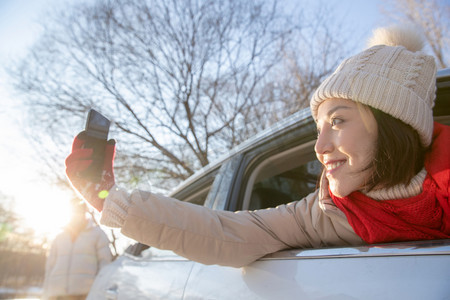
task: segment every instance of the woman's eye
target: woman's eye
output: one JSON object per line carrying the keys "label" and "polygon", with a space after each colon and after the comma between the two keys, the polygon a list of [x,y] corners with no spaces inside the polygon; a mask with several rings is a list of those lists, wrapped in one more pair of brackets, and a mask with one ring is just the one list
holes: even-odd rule
{"label": "woman's eye", "polygon": [[333,126],[337,125],[343,122],[343,120],[338,118],[332,118],[330,124],[331,122],[332,127]]}

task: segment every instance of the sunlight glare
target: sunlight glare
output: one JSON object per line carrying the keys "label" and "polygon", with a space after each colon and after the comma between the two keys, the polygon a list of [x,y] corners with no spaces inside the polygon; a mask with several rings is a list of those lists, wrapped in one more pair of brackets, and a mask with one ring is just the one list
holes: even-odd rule
{"label": "sunlight glare", "polygon": [[27,200],[25,201],[19,201],[17,207],[17,213],[24,221],[24,225],[33,229],[37,235],[45,236],[50,239],[53,239],[69,221],[71,215],[70,206],[70,199],[74,196],[70,192],[60,190],[55,187],[46,186],[37,186],[32,190],[22,191],[18,196]]}

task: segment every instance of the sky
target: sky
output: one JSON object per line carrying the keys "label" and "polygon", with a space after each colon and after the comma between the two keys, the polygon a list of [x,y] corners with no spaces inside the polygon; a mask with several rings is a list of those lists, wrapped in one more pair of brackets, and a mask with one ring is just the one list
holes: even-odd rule
{"label": "sky", "polygon": [[[38,22],[40,17],[45,17],[45,11],[52,6],[64,4],[68,0],[0,0],[0,161],[0,192],[14,198],[16,212],[24,219],[25,224],[35,229],[38,234],[45,234],[51,239],[67,221],[69,214],[68,203],[71,195],[50,185],[39,176],[38,171],[39,166],[35,158],[36,154],[24,134],[22,129],[25,123],[20,103],[14,96],[12,89],[8,87],[7,78],[1,67],[6,64],[12,59],[16,59],[24,55],[29,47],[38,37],[41,32]],[[344,21],[351,23],[356,32],[355,36],[361,37],[361,47],[373,29],[380,25],[382,21],[378,11],[381,0],[329,0],[322,2],[338,8]],[[313,2],[316,0],[284,0],[277,2],[283,4],[283,1]],[[64,172],[64,165],[61,161],[61,172]],[[70,144],[66,149],[70,150]]]}
{"label": "sky", "polygon": [[[13,91],[8,86],[7,77],[2,67],[7,65],[9,61],[24,56],[28,49],[40,34],[42,29],[37,22],[39,17],[48,7],[62,1],[52,0],[0,0],[0,148],[0,193],[14,199],[14,208],[18,216],[22,218],[26,226],[34,229],[38,235],[45,236],[51,239],[56,235],[68,220],[70,216],[69,202],[71,194],[50,185],[39,176],[39,166],[36,162],[36,151],[32,148],[23,131],[25,122],[20,103],[14,95]],[[61,164],[61,171],[65,172]]]}

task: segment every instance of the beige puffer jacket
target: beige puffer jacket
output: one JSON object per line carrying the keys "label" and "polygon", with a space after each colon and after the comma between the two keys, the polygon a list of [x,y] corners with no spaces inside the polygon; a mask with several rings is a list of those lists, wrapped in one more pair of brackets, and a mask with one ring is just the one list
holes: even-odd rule
{"label": "beige puffer jacket", "polygon": [[97,273],[103,266],[112,261],[112,255],[109,246],[109,241],[103,230],[99,227],[90,222],[83,231],[81,231],[76,239],[72,242],[71,235],[66,231],[60,233],[53,242],[50,251],[46,264],[46,274],[44,284],[44,299],[55,296],[72,295],[87,295]]}
{"label": "beige puffer jacket", "polygon": [[[344,213],[335,206],[328,193],[328,186],[322,182],[320,189],[299,201],[264,210],[231,212],[212,210],[208,208],[139,190],[135,190],[130,194],[116,186],[112,188],[105,202],[101,223],[111,227],[121,227],[123,234],[147,245],[166,250],[171,250],[179,255],[204,264],[215,264],[238,267],[244,266],[270,253],[291,248],[314,248],[332,246],[353,246],[366,244],[354,231],[348,222]],[[408,186],[400,185],[387,189],[372,191],[366,195],[374,199],[381,200],[409,197],[420,193],[426,173],[425,168],[413,178]]]}
{"label": "beige puffer jacket", "polygon": [[[217,264],[238,267],[246,265],[267,254],[289,248],[308,248],[328,246],[358,245],[364,243],[354,232],[343,213],[335,207],[330,199],[318,201],[318,192],[311,194],[301,201],[264,210],[232,212],[226,211],[217,211],[193,204],[138,190],[128,195],[124,190],[113,188],[108,198],[125,199],[131,203],[122,228],[123,234],[147,245],[162,249],[171,250],[184,257],[205,264]],[[113,201],[107,201],[103,212],[102,221],[106,225],[111,225],[105,217],[109,214]]]}

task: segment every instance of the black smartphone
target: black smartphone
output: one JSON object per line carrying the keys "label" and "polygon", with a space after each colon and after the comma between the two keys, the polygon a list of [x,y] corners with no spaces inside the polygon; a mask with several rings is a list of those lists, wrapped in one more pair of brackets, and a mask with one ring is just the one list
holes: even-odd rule
{"label": "black smartphone", "polygon": [[92,156],[93,162],[84,173],[84,176],[88,178],[93,182],[100,182],[102,177],[102,173],[105,153],[105,149],[107,142],[108,137],[109,129],[111,122],[107,118],[97,111],[91,108],[88,114],[85,129],[85,136],[86,140],[83,148],[89,148],[93,149],[93,154]]}
{"label": "black smartphone", "polygon": [[91,109],[88,113],[85,129],[86,134],[91,137],[103,140],[107,140],[109,131],[110,124],[111,122],[104,116],[100,113],[93,109]]}

